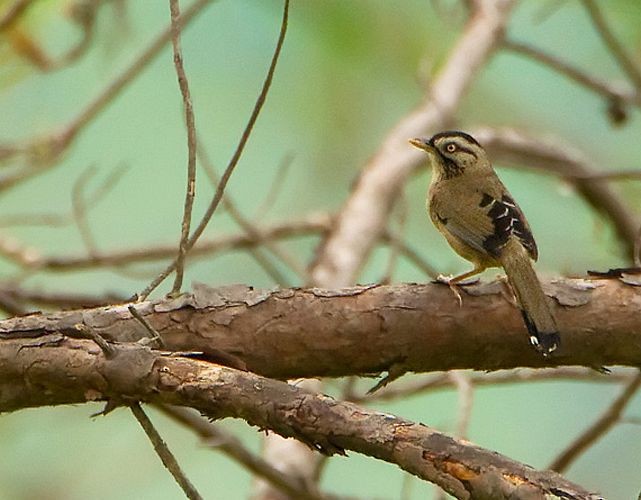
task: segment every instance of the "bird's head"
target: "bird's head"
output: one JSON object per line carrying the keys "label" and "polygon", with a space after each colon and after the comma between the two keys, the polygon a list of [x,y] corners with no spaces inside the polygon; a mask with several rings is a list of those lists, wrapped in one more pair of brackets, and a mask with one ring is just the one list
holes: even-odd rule
{"label": "bird's head", "polygon": [[464,172],[470,173],[474,169],[485,169],[489,167],[489,161],[486,153],[482,146],[471,136],[461,131],[448,131],[439,133],[428,139],[421,138],[409,139],[410,144],[425,151],[431,156],[433,168],[437,169],[439,174],[446,178],[456,177]]}

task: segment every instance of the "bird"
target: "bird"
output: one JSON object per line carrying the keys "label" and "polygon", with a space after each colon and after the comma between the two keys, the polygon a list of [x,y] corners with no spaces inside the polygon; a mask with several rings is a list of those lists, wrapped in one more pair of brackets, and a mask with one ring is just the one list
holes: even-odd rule
{"label": "bird", "polygon": [[426,204],[429,215],[433,223],[456,252],[474,265],[474,269],[446,280],[451,287],[492,267],[502,267],[516,298],[532,344],[543,356],[548,357],[560,346],[559,330],[549,302],[544,293],[533,264],[538,259],[538,249],[529,225],[521,209],[497,175],[485,150],[471,135],[460,131],[443,131],[429,138],[415,138],[409,140],[410,144],[428,153],[432,169],[432,177],[428,190]]}

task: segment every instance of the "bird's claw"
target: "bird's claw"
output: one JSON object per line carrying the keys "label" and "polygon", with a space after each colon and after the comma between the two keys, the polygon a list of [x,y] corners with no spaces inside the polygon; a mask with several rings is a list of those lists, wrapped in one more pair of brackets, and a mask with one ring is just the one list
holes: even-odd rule
{"label": "bird's claw", "polygon": [[452,276],[448,276],[440,274],[436,277],[435,282],[438,283],[448,285],[448,286],[456,298],[460,307],[462,307],[462,297],[458,287],[458,284],[453,282]]}

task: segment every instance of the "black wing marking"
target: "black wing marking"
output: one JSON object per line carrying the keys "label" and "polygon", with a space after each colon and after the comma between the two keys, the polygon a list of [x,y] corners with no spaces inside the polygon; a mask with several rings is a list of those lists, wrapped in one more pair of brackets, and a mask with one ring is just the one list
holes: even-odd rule
{"label": "black wing marking", "polygon": [[504,194],[500,201],[485,193],[480,203],[481,207],[489,207],[488,215],[492,220],[494,228],[493,233],[486,237],[483,243],[484,249],[491,255],[498,258],[503,247],[512,235],[516,236],[527,250],[531,257],[536,260],[538,256],[538,251],[535,241],[525,218],[520,209],[509,195]]}

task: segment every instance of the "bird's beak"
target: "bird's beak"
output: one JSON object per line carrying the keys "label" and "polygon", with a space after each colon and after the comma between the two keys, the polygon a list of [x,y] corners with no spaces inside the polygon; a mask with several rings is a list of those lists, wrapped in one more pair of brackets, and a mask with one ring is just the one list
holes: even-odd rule
{"label": "bird's beak", "polygon": [[434,147],[430,144],[429,144],[428,140],[419,138],[411,138],[413,139],[409,139],[409,143],[417,148],[425,151],[429,153],[435,152],[434,151]]}

